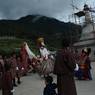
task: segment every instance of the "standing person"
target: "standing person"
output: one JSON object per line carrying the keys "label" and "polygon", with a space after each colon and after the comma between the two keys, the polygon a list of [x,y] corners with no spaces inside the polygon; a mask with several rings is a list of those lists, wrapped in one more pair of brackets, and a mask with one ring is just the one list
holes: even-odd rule
{"label": "standing person", "polygon": [[53,78],[51,76],[47,76],[46,78],[45,76],[45,85],[46,85],[43,92],[43,95],[57,95],[56,90],[54,90],[58,87],[57,86],[55,83],[51,83],[53,82]]}
{"label": "standing person", "polygon": [[58,75],[57,76],[57,80],[58,90],[58,95],[77,95],[75,84],[74,77],[74,70],[76,67],[75,61],[73,56],[73,52],[72,54],[71,51],[69,47],[70,43],[69,43],[68,39],[64,39],[62,42],[62,49],[59,50],[56,55],[54,69],[54,74]]}
{"label": "standing person", "polygon": [[89,61],[88,59],[88,79],[91,80],[92,80],[92,76],[91,71],[92,67],[91,66],[91,61],[89,55],[90,57],[91,52],[91,48],[87,48],[88,53],[87,53]]}
{"label": "standing person", "polygon": [[83,62],[80,64],[80,68],[82,72],[82,78],[80,79],[87,80],[92,80],[91,71],[90,73],[91,67],[91,61],[89,57],[91,51],[88,49],[90,48],[86,48],[83,50],[84,56]]}
{"label": "standing person", "polygon": [[20,56],[18,56],[17,59],[17,66],[16,71],[17,83],[20,84],[21,82],[22,69],[21,60]]}
{"label": "standing person", "polygon": [[[32,63],[36,65],[37,65],[36,62],[37,64],[37,59],[36,55],[32,52],[27,43],[25,43],[25,47],[27,59],[27,66],[28,72],[31,72],[33,70]],[[34,65],[34,67],[35,67],[35,66]],[[34,72],[35,72],[35,71],[34,70]]]}
{"label": "standing person", "polygon": [[16,88],[17,87],[16,80],[16,72],[17,64],[16,55],[17,54],[13,53],[9,61],[10,61],[11,65],[11,70],[13,82],[13,84]]}
{"label": "standing person", "polygon": [[22,66],[23,68],[23,75],[27,75],[28,69],[28,55],[26,49],[26,42],[24,42],[21,47],[20,53]]}
{"label": "standing person", "polygon": [[4,71],[2,75],[2,95],[13,95],[13,86],[12,79],[11,70],[10,72],[11,65],[6,62],[5,61],[4,67]]}

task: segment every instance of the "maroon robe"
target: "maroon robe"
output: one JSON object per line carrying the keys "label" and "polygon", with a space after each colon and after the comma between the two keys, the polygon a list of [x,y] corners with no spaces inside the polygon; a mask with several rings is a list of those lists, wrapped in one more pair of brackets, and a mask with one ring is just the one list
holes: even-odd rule
{"label": "maroon robe", "polygon": [[69,52],[71,51],[67,49],[62,49],[64,50],[60,50],[57,52],[54,68],[54,74],[58,75],[57,76],[57,80],[58,90],[58,95],[77,95],[76,90],[74,79],[74,70],[76,66],[74,58],[73,53]]}
{"label": "maroon robe", "polygon": [[12,95],[11,89],[12,90],[13,89],[12,76],[10,71],[6,71],[8,72],[4,72],[2,76],[2,95]]}
{"label": "maroon robe", "polygon": [[26,51],[25,46],[23,46],[20,51],[21,61],[23,69],[24,68],[23,72],[25,75],[28,71],[28,55]]}

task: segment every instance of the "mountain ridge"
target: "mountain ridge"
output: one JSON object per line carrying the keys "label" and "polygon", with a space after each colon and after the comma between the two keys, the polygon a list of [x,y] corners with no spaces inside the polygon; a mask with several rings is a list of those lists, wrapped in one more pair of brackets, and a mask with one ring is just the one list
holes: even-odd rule
{"label": "mountain ridge", "polygon": [[[0,20],[0,36],[14,36],[19,38],[23,38],[30,39],[33,41],[34,41],[39,37],[44,37],[47,42],[48,43],[53,42],[53,44],[57,43],[58,44],[60,40],[64,37],[68,37],[71,40],[72,39],[72,42],[78,41],[79,37],[80,39],[81,31],[81,26],[77,25],[73,24],[75,23],[67,22],[69,23],[62,22],[54,18],[38,15],[29,15],[22,17],[16,20],[5,20],[7,19]],[[71,37],[72,35],[72,38]]]}

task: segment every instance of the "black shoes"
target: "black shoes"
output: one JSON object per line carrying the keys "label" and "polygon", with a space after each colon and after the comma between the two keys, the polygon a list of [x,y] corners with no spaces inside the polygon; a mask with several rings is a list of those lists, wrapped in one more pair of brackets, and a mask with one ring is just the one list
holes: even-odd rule
{"label": "black shoes", "polygon": [[17,87],[17,84],[12,85],[15,87]]}
{"label": "black shoes", "polygon": [[19,84],[21,84],[21,81],[16,82]]}

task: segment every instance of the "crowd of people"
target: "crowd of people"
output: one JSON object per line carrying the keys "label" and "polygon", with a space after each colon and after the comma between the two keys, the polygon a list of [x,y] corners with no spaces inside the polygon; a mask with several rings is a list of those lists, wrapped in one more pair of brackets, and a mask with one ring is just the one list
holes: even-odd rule
{"label": "crowd of people", "polygon": [[[74,78],[75,77],[79,80],[92,80],[91,69],[91,61],[89,56],[91,52],[91,49],[89,48],[82,49],[82,50],[79,54],[78,51],[73,50],[68,46],[70,45],[68,41],[69,40],[63,40],[62,43],[62,49],[58,50],[55,55],[55,57],[50,54],[45,45],[44,42],[43,38],[39,38],[41,39],[38,39],[38,44],[40,55],[41,56],[36,56],[29,48],[26,42],[23,43],[21,47],[20,51],[18,55],[17,56],[15,52],[13,52],[9,57],[0,55],[0,87],[2,90],[2,95],[13,95],[14,89],[12,88],[19,86],[17,85],[21,84],[21,78],[22,76],[26,76],[28,72],[32,71],[33,73],[36,72],[45,78],[45,82],[46,86],[44,89],[43,95],[78,95],[77,94]],[[57,84],[52,84],[53,80],[52,76],[48,75],[51,73],[55,73],[53,74],[57,75]],[[56,92],[56,87],[58,90],[58,94]],[[68,89],[71,89],[69,92]]]}
{"label": "crowd of people", "polygon": [[[14,90],[13,91],[13,87],[17,87],[19,83],[20,85],[21,83],[21,78],[22,76],[26,76],[29,72],[33,72],[33,73],[37,72],[41,77],[43,74],[43,77],[48,76],[48,74],[52,72],[53,68],[54,65],[53,64],[54,62],[53,61],[54,59],[49,55],[49,51],[45,48],[45,46],[41,40],[43,40],[41,37],[39,44],[39,48],[40,56],[38,55],[39,56],[35,56],[35,55],[29,48],[26,42],[24,42],[21,46],[21,48],[18,54],[14,53],[16,52],[11,52],[13,53],[7,56],[6,55],[4,56],[0,54],[0,88],[2,88],[2,95],[12,95]],[[52,69],[48,68],[51,67]]]}
{"label": "crowd of people", "polygon": [[16,57],[16,53],[15,55],[14,53],[9,57],[4,56],[4,58],[1,54],[0,57],[0,81],[2,84],[1,89],[2,87],[2,95],[12,95],[13,90],[13,86],[15,86],[16,88],[17,84],[20,84],[21,83],[21,79],[20,79],[23,72],[21,64],[21,61],[19,56]]}

